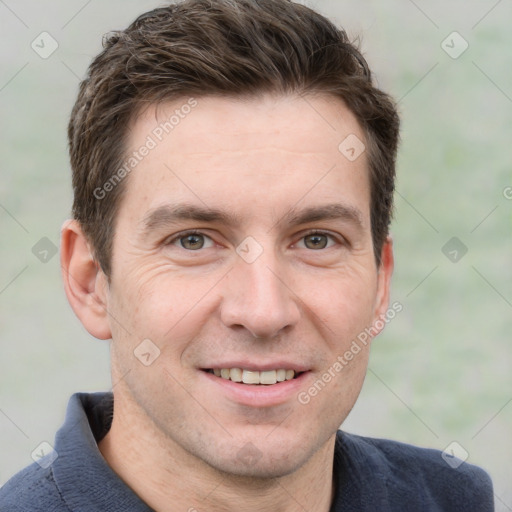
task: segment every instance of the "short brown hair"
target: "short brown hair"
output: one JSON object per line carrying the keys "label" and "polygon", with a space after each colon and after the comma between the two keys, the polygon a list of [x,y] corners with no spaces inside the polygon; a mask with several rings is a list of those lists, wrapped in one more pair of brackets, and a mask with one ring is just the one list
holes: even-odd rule
{"label": "short brown hair", "polygon": [[376,260],[379,265],[382,245],[387,235],[392,214],[396,156],[399,134],[399,119],[394,103],[389,96],[375,87],[367,63],[355,45],[351,44],[344,30],[336,28],[329,20],[306,6],[287,0],[187,0],[142,14],[127,29],[109,34],[104,40],[104,49],[91,63],[87,76],[81,83],[78,98],[72,112],[68,130],[74,194],[73,215],[79,222],[94,251],[94,256],[107,276],[111,275],[111,257],[116,215],[126,184],[124,179],[109,191],[108,197],[98,199],[95,191],[106,183],[122,165],[126,155],[127,126],[143,106],[189,96],[219,95],[237,97],[258,95],[268,92],[288,94],[327,93],[342,99],[356,117],[365,133],[370,176],[372,236]]}

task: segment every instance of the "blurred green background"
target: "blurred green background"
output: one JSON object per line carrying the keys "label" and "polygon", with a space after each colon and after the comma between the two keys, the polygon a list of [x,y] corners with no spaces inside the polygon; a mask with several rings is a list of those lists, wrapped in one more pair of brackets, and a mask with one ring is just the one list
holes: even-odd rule
{"label": "blurred green background", "polygon": [[[512,93],[512,1],[479,0],[446,2],[417,0],[361,1],[314,0],[303,2],[330,17],[353,37],[362,36],[362,47],[380,86],[398,99],[403,121],[393,233],[397,260],[391,301],[399,301],[404,308],[375,341],[367,378],[360,399],[343,428],[364,435],[390,438],[441,449],[456,440],[469,454],[468,460],[487,469],[494,480],[497,510],[512,510],[511,456],[512,452],[512,355],[509,336],[512,316],[512,187]],[[0,166],[0,347],[0,484],[31,461],[31,453],[42,440],[51,442],[62,421],[68,398],[73,392],[110,389],[108,344],[91,338],[74,316],[62,291],[58,254],[41,262],[32,250],[45,237],[58,247],[60,226],[69,215],[72,197],[67,153],[66,126],[79,84],[92,57],[100,50],[103,33],[124,27],[138,14],[161,4],[150,1],[51,0],[44,2],[4,0],[0,2],[0,139],[2,146]],[[57,50],[45,59],[39,56],[30,45],[44,31],[59,43]],[[444,245],[455,236],[457,245]]]}

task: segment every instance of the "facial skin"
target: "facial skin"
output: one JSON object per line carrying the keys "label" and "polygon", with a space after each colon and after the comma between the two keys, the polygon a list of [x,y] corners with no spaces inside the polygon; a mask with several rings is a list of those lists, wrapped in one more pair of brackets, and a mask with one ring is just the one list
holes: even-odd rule
{"label": "facial skin", "polygon": [[[366,153],[351,163],[337,148],[350,133],[365,138],[355,118],[340,100],[329,96],[263,96],[255,99],[197,98],[197,105],[131,172],[117,218],[110,284],[95,264],[79,226],[72,221],[63,228],[62,257],[67,294],[73,308],[92,336],[111,340],[115,408],[112,428],[99,447],[113,469],[155,510],[185,510],[193,506],[216,510],[329,510],[332,494],[331,477],[335,432],[347,416],[359,395],[367,367],[369,346],[363,348],[307,405],[297,399],[348,350],[355,337],[387,310],[389,283],[393,265],[391,241],[384,243],[381,266],[376,266],[371,235],[369,182]],[[251,369],[294,368],[304,372],[297,380],[268,386],[230,383],[204,370],[234,367]],[[128,145],[130,152],[142,146],[150,133],[188,99],[145,110],[132,124]],[[133,353],[146,338],[159,348],[161,354],[147,367]],[[192,219],[199,209],[219,214]]]}

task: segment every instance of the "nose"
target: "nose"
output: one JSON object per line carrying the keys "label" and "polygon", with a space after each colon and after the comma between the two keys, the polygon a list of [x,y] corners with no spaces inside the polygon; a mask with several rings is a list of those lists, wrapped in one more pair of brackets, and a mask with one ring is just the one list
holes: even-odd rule
{"label": "nose", "polygon": [[221,319],[224,325],[232,329],[246,329],[256,338],[273,338],[297,324],[300,318],[299,299],[287,283],[286,275],[274,259],[261,257],[253,263],[248,263],[240,259],[232,270],[226,277],[226,281],[221,308]]}

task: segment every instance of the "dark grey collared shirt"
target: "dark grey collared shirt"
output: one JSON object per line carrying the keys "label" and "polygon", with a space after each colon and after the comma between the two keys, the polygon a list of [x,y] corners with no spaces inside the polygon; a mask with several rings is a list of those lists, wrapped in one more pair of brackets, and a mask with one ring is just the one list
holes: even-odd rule
{"label": "dark grey collared shirt", "polygon": [[139,499],[110,468],[99,451],[97,444],[109,430],[112,418],[113,399],[111,393],[83,394],[79,393],[72,396],[68,405],[65,423],[57,433],[54,445],[55,453],[50,453],[13,477],[0,491],[0,511],[5,512],[50,512],[103,512],[110,511],[151,512],[150,508]]}
{"label": "dark grey collared shirt", "polygon": [[[337,491],[330,512],[490,512],[494,510],[492,485],[489,476],[482,469],[466,463],[454,464],[437,450],[424,449],[392,441],[360,437],[338,431],[334,459],[334,479]],[[97,444],[109,430],[112,421],[113,399],[111,393],[79,394],[71,396],[65,422],[56,435],[54,451],[16,475],[0,490],[0,512],[151,512],[150,508],[117,476],[102,457]],[[209,512],[206,504],[199,512]]]}

